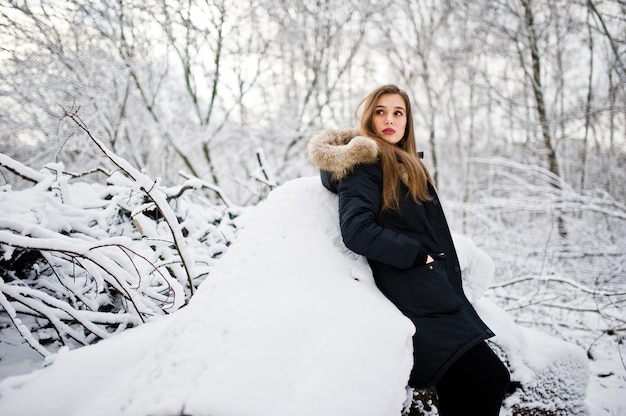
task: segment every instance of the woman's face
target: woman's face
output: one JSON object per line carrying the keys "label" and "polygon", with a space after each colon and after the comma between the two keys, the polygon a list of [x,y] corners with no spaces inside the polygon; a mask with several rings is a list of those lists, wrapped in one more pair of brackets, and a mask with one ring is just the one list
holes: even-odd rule
{"label": "woman's face", "polygon": [[375,130],[382,139],[391,144],[397,144],[404,136],[407,120],[405,100],[399,94],[384,94],[377,101],[372,120]]}

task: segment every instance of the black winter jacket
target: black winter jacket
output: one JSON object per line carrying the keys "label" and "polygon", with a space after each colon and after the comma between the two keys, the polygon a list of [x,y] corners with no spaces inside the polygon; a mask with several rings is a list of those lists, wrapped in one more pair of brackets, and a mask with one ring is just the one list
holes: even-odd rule
{"label": "black winter jacket", "polygon": [[[463,292],[460,266],[448,225],[434,188],[429,187],[433,200],[417,204],[410,196],[404,184],[400,184],[401,194],[400,210],[380,213],[382,188],[382,172],[378,158],[376,142],[351,130],[325,130],[313,136],[308,145],[309,157],[320,168],[322,181],[325,187],[339,196],[339,214],[341,231],[345,245],[353,251],[366,257],[371,267],[375,281],[381,291],[416,327],[413,343],[414,364],[408,384],[416,389],[434,385],[453,362],[476,344],[494,335],[479,317]],[[428,253],[435,259],[434,263],[424,264]]]}

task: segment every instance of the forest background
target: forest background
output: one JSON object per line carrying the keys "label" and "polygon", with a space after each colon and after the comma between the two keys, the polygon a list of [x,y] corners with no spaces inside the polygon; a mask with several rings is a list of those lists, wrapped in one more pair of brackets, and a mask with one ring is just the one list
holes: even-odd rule
{"label": "forest background", "polygon": [[[0,2],[0,168],[3,192],[18,192],[42,182],[39,171],[74,182],[111,184],[116,171],[137,170],[128,176],[153,178],[155,185],[180,189],[168,195],[171,202],[193,187],[195,201],[231,220],[238,215],[234,207],[254,207],[275,187],[291,179],[316,174],[304,155],[306,139],[319,128],[354,127],[356,106],[366,93],[381,84],[395,83],[411,95],[418,145],[445,201],[452,230],[470,237],[495,260],[497,283],[489,290],[520,324],[531,325],[582,346],[593,359],[593,347],[603,342],[625,370],[623,354],[626,251],[626,6],[624,0],[489,0],[299,1],[277,0],[144,0],[112,1],[7,0]],[[37,318],[27,325],[35,344],[87,344],[104,335],[79,337],[68,328],[77,325],[84,333],[95,334],[87,320],[112,333],[135,324],[64,317],[68,327],[43,318],[50,303],[40,291],[66,300],[77,310],[86,304],[58,288],[37,286],[37,274],[15,276],[29,247],[14,250],[9,239],[1,241],[2,309]],[[187,298],[209,272],[181,281]],[[20,234],[19,226],[5,221],[0,228]],[[213,256],[217,260],[228,244],[221,241]],[[28,286],[34,291],[17,293],[11,285]],[[106,155],[116,155],[128,164],[121,165]],[[11,320],[3,318],[3,327],[11,327]],[[181,249],[176,261],[186,262]],[[33,298],[46,306],[32,306]]]}

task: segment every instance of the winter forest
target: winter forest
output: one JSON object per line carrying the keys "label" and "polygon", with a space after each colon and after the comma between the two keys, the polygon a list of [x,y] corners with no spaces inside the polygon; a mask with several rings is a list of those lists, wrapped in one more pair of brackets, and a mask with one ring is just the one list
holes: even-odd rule
{"label": "winter forest", "polygon": [[[358,126],[358,103],[370,91],[382,84],[395,83],[411,95],[418,146],[441,194],[452,232],[493,260],[492,278],[482,296],[510,316],[514,324],[578,347],[587,359],[589,378],[586,395],[587,414],[594,415],[626,415],[626,347],[626,2],[622,0],[238,0],[128,0],[120,1],[0,0],[0,381],[0,404],[16,383],[10,380],[50,364],[67,352],[108,341],[173,315],[190,316],[195,296],[217,305],[228,302],[210,293],[213,274],[235,274],[236,261],[219,267],[224,256],[238,246],[238,236],[255,221],[264,223],[259,205],[283,210],[274,226],[305,228],[325,206],[297,204],[297,212],[267,198],[294,180],[317,176],[304,151],[308,137],[320,129]],[[502,415],[564,415],[573,413],[555,403],[566,399],[538,395],[532,400],[510,401]],[[427,393],[415,393],[413,406],[405,414],[437,415],[436,405]],[[251,234],[271,245],[272,227]],[[270,272],[256,268],[257,279],[271,279]],[[264,415],[260,410],[235,416]],[[158,414],[204,414],[167,411]]]}

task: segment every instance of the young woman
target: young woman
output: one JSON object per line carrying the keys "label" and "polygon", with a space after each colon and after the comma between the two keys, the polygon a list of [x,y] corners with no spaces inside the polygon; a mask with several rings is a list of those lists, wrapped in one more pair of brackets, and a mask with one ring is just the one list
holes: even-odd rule
{"label": "young woman", "polygon": [[376,89],[364,99],[360,130],[323,130],[309,140],[307,149],[311,160],[320,170],[324,186],[339,195],[339,212],[341,233],[347,248],[368,258],[377,286],[416,326],[413,342],[414,365],[410,375],[409,386],[419,389],[436,385],[440,416],[461,415],[498,415],[509,381],[509,371],[485,342],[493,333],[479,317],[463,292],[460,267],[450,231],[429,173],[417,155],[410,102],[407,94],[396,86],[388,85]]}

